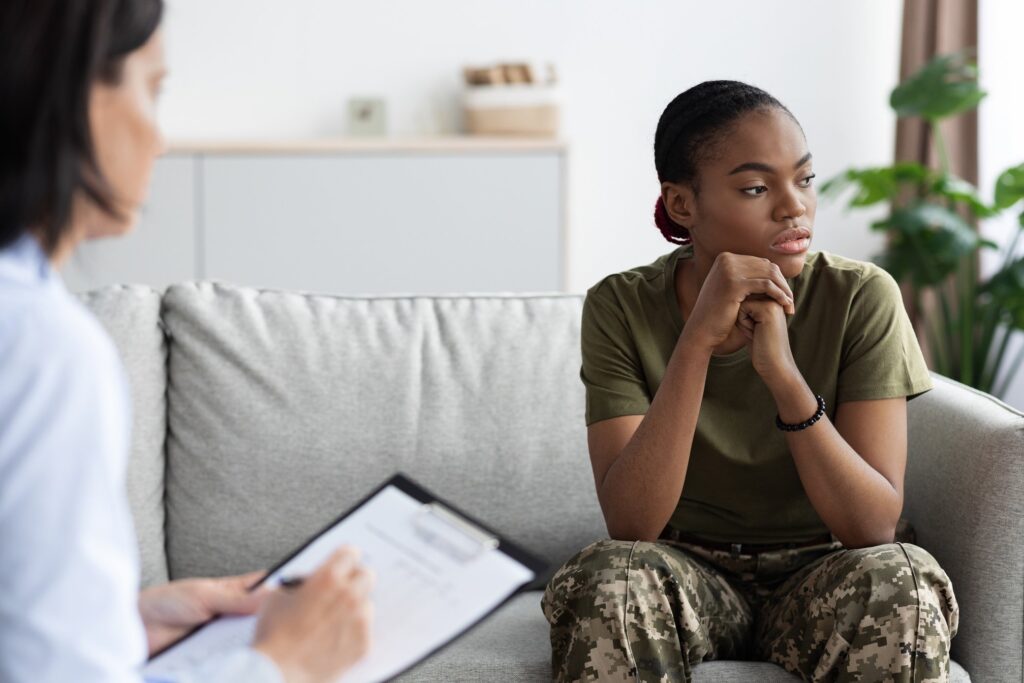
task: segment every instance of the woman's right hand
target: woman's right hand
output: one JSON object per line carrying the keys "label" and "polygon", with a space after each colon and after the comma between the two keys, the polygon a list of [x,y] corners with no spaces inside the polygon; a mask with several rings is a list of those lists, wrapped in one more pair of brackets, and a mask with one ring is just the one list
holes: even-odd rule
{"label": "woman's right hand", "polygon": [[749,297],[771,299],[777,301],[789,316],[795,312],[792,291],[778,266],[766,258],[722,252],[716,258],[702,286],[685,326],[688,343],[694,343],[710,351],[726,341],[733,329],[737,326],[741,303]]}
{"label": "woman's right hand", "polygon": [[369,594],[373,584],[373,578],[369,571],[359,563],[357,550],[347,547],[337,551],[299,587],[277,589],[267,598],[261,611],[252,646],[275,662],[287,683],[321,683],[335,680],[365,654],[369,647],[372,610]]}

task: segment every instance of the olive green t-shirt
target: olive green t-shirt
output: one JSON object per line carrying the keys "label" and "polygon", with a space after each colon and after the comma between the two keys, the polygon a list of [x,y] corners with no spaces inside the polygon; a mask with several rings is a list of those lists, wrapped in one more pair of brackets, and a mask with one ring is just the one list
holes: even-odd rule
{"label": "olive green t-shirt", "polygon": [[[774,424],[777,408],[770,393],[751,363],[747,347],[729,355],[712,356],[681,498],[669,526],[709,540],[741,542],[783,542],[807,540],[829,531],[807,498],[783,433]],[[811,389],[824,398],[831,419],[839,402],[916,396],[932,388],[931,380],[894,279],[876,266],[822,252],[808,254],[802,273],[789,281],[795,300],[795,315],[788,317],[790,345],[797,365]],[[675,295],[674,279],[678,259],[692,257],[692,248],[682,247],[648,265],[607,277],[589,290],[582,312],[582,379],[586,389],[586,424],[615,417],[645,414],[659,386],[684,324]]]}

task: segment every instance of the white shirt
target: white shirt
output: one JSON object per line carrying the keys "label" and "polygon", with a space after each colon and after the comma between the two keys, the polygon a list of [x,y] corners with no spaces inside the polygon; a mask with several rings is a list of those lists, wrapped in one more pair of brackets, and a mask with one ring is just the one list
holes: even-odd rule
{"label": "white shirt", "polygon": [[[114,346],[101,326],[66,290],[34,238],[24,236],[0,252],[0,683],[139,683],[147,652],[144,630],[138,610],[139,561],[125,488],[130,441],[130,398],[125,373]],[[270,659],[247,647],[228,654],[177,681],[236,681],[280,683],[281,675]]]}

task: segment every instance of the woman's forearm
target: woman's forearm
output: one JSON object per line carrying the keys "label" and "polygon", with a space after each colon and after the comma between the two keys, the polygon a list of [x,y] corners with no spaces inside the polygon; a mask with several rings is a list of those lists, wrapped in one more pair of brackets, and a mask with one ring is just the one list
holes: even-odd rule
{"label": "woman's forearm", "polygon": [[632,437],[607,472],[597,490],[610,535],[621,540],[656,540],[678,505],[685,478],[704,389],[711,352],[692,343],[685,333],[680,338],[667,366],[664,377],[648,411]]}
{"label": "woman's forearm", "polygon": [[[801,431],[786,433],[786,439],[803,486],[813,506],[829,529],[846,547],[863,547],[892,542],[902,506],[901,496],[889,481],[858,454],[837,430],[826,415],[811,427]],[[770,388],[776,401],[781,419],[788,423],[798,423],[810,417],[817,410],[816,397],[800,375]]]}

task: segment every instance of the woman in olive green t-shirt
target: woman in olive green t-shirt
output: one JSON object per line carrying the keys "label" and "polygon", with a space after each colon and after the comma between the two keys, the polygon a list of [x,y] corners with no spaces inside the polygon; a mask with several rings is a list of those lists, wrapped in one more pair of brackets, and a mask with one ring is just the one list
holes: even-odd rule
{"label": "woman in olive green t-shirt", "polygon": [[949,667],[949,642],[957,630],[958,610],[950,581],[931,555],[916,545],[892,542],[902,508],[907,442],[907,401],[932,385],[893,278],[875,266],[825,253],[809,253],[816,204],[811,157],[801,126],[784,106],[764,91],[735,81],[705,82],[677,96],[661,115],[655,139],[655,162],[662,189],[654,217],[665,238],[680,246],[654,263],[606,278],[589,291],[582,316],[582,377],[587,393],[588,441],[598,497],[611,538],[583,549],[553,577],[542,604],[552,628],[553,672],[557,680],[689,680],[692,665],[707,659],[759,659],[774,662],[808,680],[945,680]]}

